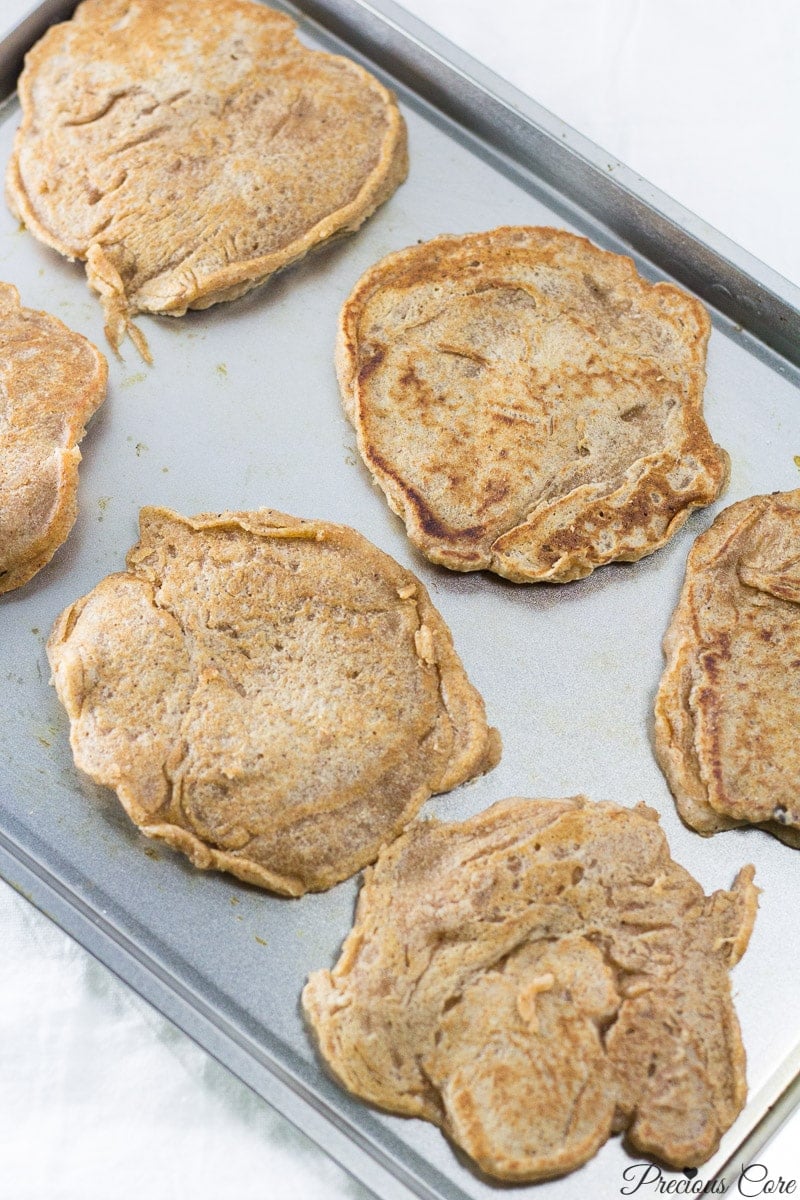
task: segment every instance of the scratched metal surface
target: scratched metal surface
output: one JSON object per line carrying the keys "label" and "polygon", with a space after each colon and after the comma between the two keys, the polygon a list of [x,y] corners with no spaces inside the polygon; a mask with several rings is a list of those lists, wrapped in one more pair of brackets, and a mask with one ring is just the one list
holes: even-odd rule
{"label": "scratched metal surface", "polygon": [[[4,874],[381,1195],[485,1199],[501,1190],[478,1178],[433,1126],[380,1114],[346,1096],[320,1069],[300,1019],[298,996],[309,971],[332,963],[351,923],[357,880],[295,902],[277,899],[223,876],[197,873],[179,856],[146,841],[128,822],[115,798],[77,774],[69,752],[67,722],[49,683],[43,642],[60,610],[124,563],[141,504],[165,504],[183,512],[271,506],[293,514],[349,523],[420,575],[452,631],[459,652],[504,739],[504,757],[493,773],[427,805],[424,813],[463,818],[508,795],[557,796],[581,791],[630,805],[642,799],[659,811],[675,857],[709,889],[729,886],[741,863],[753,861],[763,894],[752,946],[734,974],[734,990],[749,1061],[750,1102],[704,1177],[732,1154],[794,1072],[800,1032],[794,1017],[800,986],[800,957],[785,952],[794,942],[800,887],[794,853],[761,831],[739,831],[705,841],[682,827],[651,749],[651,708],[662,665],[660,640],[678,594],[688,548],[721,505],[695,515],[666,548],[637,564],[606,567],[587,580],[560,587],[519,587],[484,574],[461,576],[436,568],[415,553],[358,459],[353,433],[341,412],[331,360],[338,308],[363,269],[388,252],[439,232],[487,228],[500,223],[551,223],[585,232],[613,250],[627,248],[604,229],[511,176],[408,92],[400,92],[410,133],[411,177],[356,237],[329,247],[245,299],[177,320],[140,319],[155,358],[148,369],[126,342],[121,362],[110,356],[110,393],[83,442],[79,520],[67,544],[34,582],[0,600],[0,670],[6,702],[0,729],[0,864]],[[797,486],[800,433],[797,372],[719,317],[710,343],[706,412],[713,435],[730,451],[733,467],[725,504],[753,493]],[[34,242],[2,207],[0,214],[0,278],[16,283],[25,305],[48,309],[104,347],[100,307],[86,288],[82,270]],[[632,1160],[615,1138],[585,1168],[563,1179],[514,1193],[563,1200],[610,1194]],[[0,113],[0,159],[6,160],[18,118],[13,100]],[[652,277],[668,277],[646,262],[639,265]]]}

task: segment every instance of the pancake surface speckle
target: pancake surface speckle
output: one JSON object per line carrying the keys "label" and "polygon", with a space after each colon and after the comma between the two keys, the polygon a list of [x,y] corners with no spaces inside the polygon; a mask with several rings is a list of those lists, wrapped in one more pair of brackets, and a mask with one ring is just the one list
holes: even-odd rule
{"label": "pancake surface speckle", "polygon": [[394,510],[404,519],[410,540],[433,561],[457,571],[489,569],[514,581],[571,581],[612,560],[633,561],[657,549],[682,525],[693,508],[713,502],[727,481],[728,457],[712,440],[701,411],[710,320],[702,304],[669,283],[651,284],[637,275],[631,259],[602,251],[584,238],[550,228],[507,227],[484,233],[441,237],[392,254],[366,272],[345,304],[340,321],[337,368],[345,410],[357,431],[360,454]]}
{"label": "pancake surface speckle", "polygon": [[297,39],[293,20],[251,0],[84,0],[72,20],[52,27],[29,53],[18,85],[23,118],[7,174],[7,193],[12,209],[35,236],[67,257],[85,260],[88,281],[103,299],[110,343],[117,349],[127,329],[146,358],[146,341],[129,317],[140,312],[178,315],[241,295],[328,238],[356,229],[400,184],[407,171],[406,130],[393,96],[371,75],[349,59],[309,50]]}
{"label": "pancake surface speckle", "polygon": [[746,1092],[743,1051],[727,973],[746,950],[758,906],[752,866],[741,869],[732,890],[705,896],[700,885],[673,860],[654,811],[642,805],[629,809],[576,797],[563,800],[506,800],[460,825],[418,821],[367,870],[353,926],[334,969],[314,972],[303,993],[303,1006],[322,1055],[338,1081],[358,1096],[391,1111],[436,1122],[488,1175],[510,1181],[538,1180],[574,1169],[590,1158],[614,1131],[625,1131],[630,1147],[681,1168],[706,1162],[743,1105]]}
{"label": "pancake surface speckle", "polygon": [[15,286],[0,282],[0,594],[20,587],[46,565],[67,537],[77,516],[78,467],[81,457],[78,445],[84,434],[84,426],[106,397],[107,361],[90,342],[47,313],[22,307]]}
{"label": "pancake surface speckle", "polygon": [[486,725],[483,701],[467,679],[447,629],[418,579],[350,528],[297,519],[269,510],[183,517],[164,509],[145,508],[140,515],[140,542],[128,553],[128,571],[110,576],[61,615],[47,644],[55,685],[71,721],[71,743],[76,764],[96,781],[114,789],[130,817],[147,834],[185,851],[197,867],[222,869],[265,888],[291,895],[328,888],[374,859],[382,845],[397,836],[431,794],[450,789],[498,762],[500,737]]}
{"label": "pancake surface speckle", "polygon": [[748,498],[725,509],[695,543],[689,556],[682,593],[664,640],[666,664],[656,701],[656,752],[685,822],[705,835],[745,824],[758,824],[791,845],[800,847],[800,490]]}

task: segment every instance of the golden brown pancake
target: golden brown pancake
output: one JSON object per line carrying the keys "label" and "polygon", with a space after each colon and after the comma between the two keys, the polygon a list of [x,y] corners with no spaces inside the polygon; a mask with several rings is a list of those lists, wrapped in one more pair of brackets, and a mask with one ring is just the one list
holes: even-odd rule
{"label": "golden brown pancake", "polygon": [[500,748],[498,732],[487,728],[482,699],[468,681],[449,633],[418,579],[350,528],[314,521],[302,521],[271,510],[182,517],[165,509],[144,508],[140,516],[140,541],[128,555],[126,572],[110,576],[61,615],[47,644],[55,686],[71,720],[71,743],[76,764],[97,782],[114,789],[127,812],[144,833],[183,850],[197,867],[222,869],[259,886],[290,895],[328,888],[375,858],[381,846],[396,837],[431,794],[448,790],[497,763]]}
{"label": "golden brown pancake", "polygon": [[651,284],[637,275],[631,259],[602,251],[583,238],[550,228],[508,227],[485,233],[441,237],[385,257],[362,277],[342,310],[336,364],[345,408],[357,431],[361,456],[416,546],[433,561],[461,572],[486,568],[517,582],[573,580],[612,560],[633,561],[659,548],[685,521],[691,510],[715,500],[727,480],[728,458],[710,436],[701,411],[710,321],[702,304],[669,283]]}
{"label": "golden brown pancake", "polygon": [[417,821],[366,873],[353,928],[334,969],[314,972],[303,991],[303,1006],[325,1061],[344,1088],[385,1109],[434,1121],[489,1175],[508,1181],[531,1181],[571,1171],[589,1159],[614,1131],[624,1130],[630,1147],[681,1168],[706,1162],[741,1108],[746,1094],[745,1059],[727,974],[746,949],[758,905],[752,866],[741,870],[732,889],[705,896],[699,884],[672,859],[655,812],[641,804],[633,810],[574,797],[562,800],[508,800],[459,825]]}
{"label": "golden brown pancake", "polygon": [[77,516],[78,465],[81,459],[78,444],[85,433],[85,425],[104,399],[107,380],[107,361],[90,342],[47,313],[22,307],[16,287],[0,282],[0,594],[22,586],[46,564],[68,536]]}
{"label": "golden brown pancake", "polygon": [[705,835],[745,824],[760,825],[793,846],[800,846],[800,490],[748,498],[727,508],[695,543],[689,556],[681,597],[664,640],[666,664],[656,701],[655,742],[657,755],[685,822]]}
{"label": "golden brown pancake", "polygon": [[331,237],[357,229],[403,180],[407,169],[405,126],[393,96],[373,76],[348,59],[306,49],[297,39],[293,20],[250,0],[218,0],[202,5],[190,0],[84,0],[71,21],[52,27],[29,53],[18,85],[23,118],[6,178],[9,206],[35,236],[71,259],[85,260],[88,281],[104,302],[107,336],[116,350],[127,330],[147,359],[146,341],[129,317],[142,312],[176,315],[238,297]]}

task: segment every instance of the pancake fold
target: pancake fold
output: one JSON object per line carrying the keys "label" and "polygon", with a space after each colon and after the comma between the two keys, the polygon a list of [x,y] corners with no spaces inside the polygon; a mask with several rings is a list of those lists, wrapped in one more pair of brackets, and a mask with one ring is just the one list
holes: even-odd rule
{"label": "pancake fold", "polygon": [[727,974],[746,950],[758,905],[752,865],[741,868],[731,890],[705,895],[701,886],[672,859],[655,811],[641,804],[631,809],[576,797],[559,800],[505,800],[463,823],[415,822],[366,872],[354,923],[334,969],[313,972],[303,992],[303,1008],[322,1058],[343,1087],[382,1109],[435,1122],[489,1176],[511,1182],[533,1181],[563,1174],[585,1163],[613,1133],[623,1131],[630,1148],[681,1169],[706,1162],[745,1103],[745,1058]]}

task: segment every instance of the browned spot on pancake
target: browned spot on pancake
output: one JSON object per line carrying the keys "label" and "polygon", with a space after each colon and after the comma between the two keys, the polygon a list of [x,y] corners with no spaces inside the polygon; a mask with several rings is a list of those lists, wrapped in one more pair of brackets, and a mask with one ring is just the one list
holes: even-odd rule
{"label": "browned spot on pancake", "polygon": [[359,369],[359,381],[363,383],[367,380],[372,373],[380,366],[385,357],[385,348],[381,347],[375,351],[372,355],[363,360]]}
{"label": "browned spot on pancake", "polygon": [[[440,522],[434,512],[428,508],[424,498],[412,488],[405,486],[402,491],[405,499],[414,509],[417,519],[425,530],[431,537],[446,536],[449,528]],[[373,450],[370,455],[367,465],[380,471],[384,476],[392,477],[394,473],[392,468]],[[483,525],[477,525],[460,531],[463,539],[467,541],[477,541],[481,539],[485,531]]]}
{"label": "browned spot on pancake", "polygon": [[500,480],[490,480],[486,485],[484,491],[484,506],[494,504],[504,499],[510,492],[510,486],[507,482]]}

